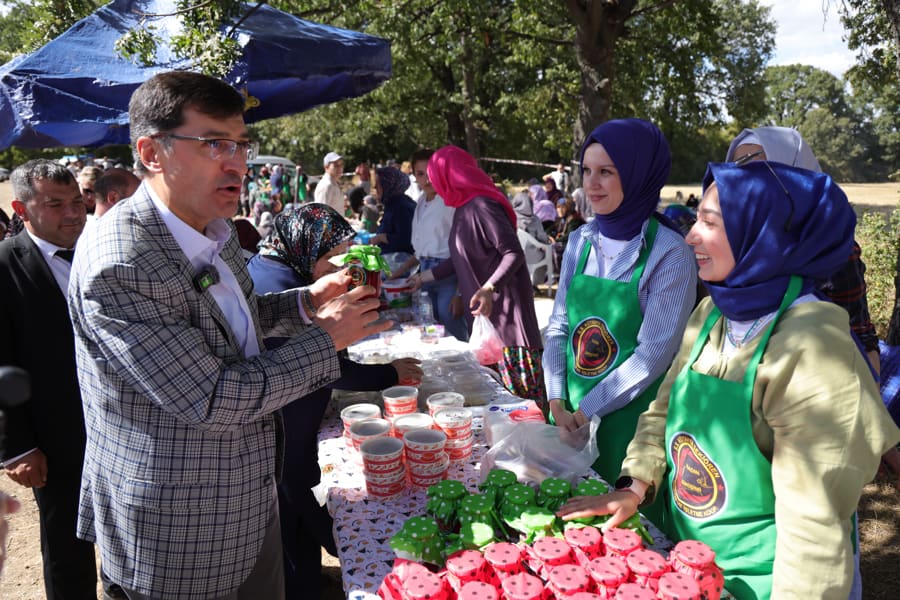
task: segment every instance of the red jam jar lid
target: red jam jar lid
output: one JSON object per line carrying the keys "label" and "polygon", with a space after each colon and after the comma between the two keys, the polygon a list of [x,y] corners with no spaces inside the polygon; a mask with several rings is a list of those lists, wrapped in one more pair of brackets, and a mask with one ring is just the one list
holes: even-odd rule
{"label": "red jam jar lid", "polygon": [[570,528],[565,531],[565,540],[573,547],[584,549],[594,548],[600,545],[602,541],[602,535],[599,530],[594,527],[586,526],[587,527]]}
{"label": "red jam jar lid", "polygon": [[603,556],[591,560],[588,567],[591,576],[599,585],[603,585],[608,587],[620,585],[628,580],[630,572],[624,560],[616,556]]}
{"label": "red jam jar lid", "polygon": [[508,600],[540,600],[544,592],[544,585],[538,577],[525,573],[520,573],[506,578],[502,583],[503,592]]}
{"label": "red jam jar lid", "polygon": [[484,558],[490,565],[499,570],[506,571],[520,567],[521,561],[521,551],[519,547],[513,544],[504,542],[497,542],[487,546],[484,551]]}
{"label": "red jam jar lid", "polygon": [[635,583],[627,583],[622,585],[618,588],[615,596],[615,600],[657,600],[656,594],[648,588],[645,588]]}
{"label": "red jam jar lid", "polygon": [[637,575],[648,577],[658,577],[669,570],[665,559],[660,555],[652,550],[642,549],[638,549],[628,554],[626,558],[626,563],[630,570]]}
{"label": "red jam jar lid", "polygon": [[658,596],[664,600],[701,600],[701,595],[700,588],[696,581],[686,574],[670,572],[663,575],[659,578],[659,585]]}
{"label": "red jam jar lid", "polygon": [[603,600],[603,597],[597,594],[589,592],[578,592],[567,596],[566,600]]}
{"label": "red jam jar lid", "polygon": [[715,553],[709,546],[702,542],[697,540],[687,540],[677,543],[671,552],[670,556],[678,560],[688,566],[702,569],[712,564],[715,559]]}
{"label": "red jam jar lid", "polygon": [[446,596],[440,578],[436,575],[430,572],[416,572],[409,576],[403,583],[403,596],[408,600],[423,600],[444,598]]}
{"label": "red jam jar lid", "polygon": [[562,539],[554,537],[545,537],[537,540],[532,544],[532,548],[536,557],[545,563],[553,565],[559,563],[568,559],[571,554],[571,547]]}
{"label": "red jam jar lid", "polygon": [[473,550],[462,550],[447,558],[446,563],[446,567],[449,573],[461,579],[470,578],[476,576],[485,563],[484,558],[480,552]]}
{"label": "red jam jar lid", "polygon": [[457,600],[499,600],[499,591],[491,584],[479,581],[472,581],[463,585],[457,595]]}
{"label": "red jam jar lid", "polygon": [[625,555],[642,547],[641,540],[639,535],[633,531],[627,529],[613,528],[603,534],[603,539],[607,548],[617,553]]}
{"label": "red jam jar lid", "polygon": [[578,565],[559,565],[551,569],[549,575],[548,580],[552,587],[558,592],[567,595],[581,591],[586,591],[590,586],[590,578],[586,570],[582,567]]}

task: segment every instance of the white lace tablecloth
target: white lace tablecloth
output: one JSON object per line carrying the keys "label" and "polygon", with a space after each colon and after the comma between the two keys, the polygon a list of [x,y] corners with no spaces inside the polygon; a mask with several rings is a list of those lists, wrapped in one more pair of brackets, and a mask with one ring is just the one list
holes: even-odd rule
{"label": "white lace tablecloth", "polygon": [[[322,483],[327,489],[327,506],[334,519],[334,535],[340,558],[344,591],[348,597],[356,600],[376,593],[384,577],[391,571],[394,555],[387,543],[409,517],[425,514],[426,494],[409,489],[399,498],[392,501],[368,500],[361,467],[355,463],[352,453],[345,445],[342,435],[342,424],[333,402],[319,432],[319,461],[322,471]],[[480,460],[487,450],[480,417],[474,420],[475,440],[472,458],[463,465],[451,466],[447,477],[463,482],[470,491],[477,492]],[[654,526],[644,519],[655,543],[649,547],[665,554],[674,545]],[[597,475],[592,472],[585,477]]]}

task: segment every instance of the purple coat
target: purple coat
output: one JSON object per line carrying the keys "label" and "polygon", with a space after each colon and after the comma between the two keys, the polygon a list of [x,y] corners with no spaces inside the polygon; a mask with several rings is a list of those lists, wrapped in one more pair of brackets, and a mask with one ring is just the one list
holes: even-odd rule
{"label": "purple coat", "polygon": [[[444,279],[455,272],[465,307],[475,291],[489,281],[494,285],[493,307],[490,319],[506,346],[523,346],[538,349],[543,348],[535,311],[532,285],[515,226],[500,203],[488,198],[476,197],[455,210],[450,235],[450,258],[433,269],[435,279]],[[467,308],[464,314],[471,332],[473,317]]]}

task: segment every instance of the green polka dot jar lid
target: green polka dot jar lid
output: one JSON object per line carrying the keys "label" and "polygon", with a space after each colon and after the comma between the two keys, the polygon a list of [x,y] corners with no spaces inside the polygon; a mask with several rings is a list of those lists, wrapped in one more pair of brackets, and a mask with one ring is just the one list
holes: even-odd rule
{"label": "green polka dot jar lid", "polygon": [[540,484],[540,495],[557,498],[567,498],[571,491],[571,484],[565,480],[557,478],[547,478]]}
{"label": "green polka dot jar lid", "polygon": [[486,479],[478,488],[482,490],[489,487],[504,488],[517,483],[517,476],[511,471],[503,469],[492,469],[489,473]]}
{"label": "green polka dot jar lid", "polygon": [[535,490],[527,485],[516,483],[505,488],[503,498],[504,503],[508,503],[522,505],[534,504],[536,497]]}
{"label": "green polka dot jar lid", "polygon": [[600,495],[608,493],[609,489],[607,485],[601,481],[594,479],[591,479],[580,482],[577,486],[573,496],[587,496]]}
{"label": "green polka dot jar lid", "polygon": [[460,513],[473,516],[489,516],[494,508],[491,498],[487,496],[479,494],[474,494],[463,498],[460,504]]}
{"label": "green polka dot jar lid", "polygon": [[462,482],[455,480],[445,480],[429,487],[426,493],[429,498],[439,498],[445,500],[458,500],[467,494],[467,490]]}

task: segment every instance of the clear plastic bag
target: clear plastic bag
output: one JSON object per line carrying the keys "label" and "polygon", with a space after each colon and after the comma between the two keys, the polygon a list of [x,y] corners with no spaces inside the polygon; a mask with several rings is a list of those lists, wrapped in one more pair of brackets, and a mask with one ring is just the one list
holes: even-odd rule
{"label": "clear plastic bag", "polygon": [[482,458],[480,471],[482,480],[494,468],[510,470],[516,474],[520,482],[537,485],[548,477],[562,478],[574,484],[588,471],[599,455],[596,440],[596,434],[600,419],[595,418],[576,431],[570,432],[554,425],[531,422],[519,422],[514,424],[508,434],[504,435]]}
{"label": "clear plastic bag", "polygon": [[470,348],[481,365],[491,365],[499,363],[503,360],[503,352],[504,344],[493,325],[488,318],[482,315],[476,315],[474,318],[473,327],[469,342]]}

